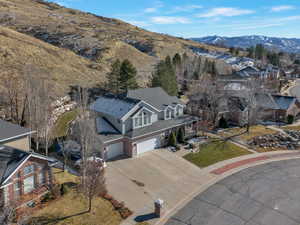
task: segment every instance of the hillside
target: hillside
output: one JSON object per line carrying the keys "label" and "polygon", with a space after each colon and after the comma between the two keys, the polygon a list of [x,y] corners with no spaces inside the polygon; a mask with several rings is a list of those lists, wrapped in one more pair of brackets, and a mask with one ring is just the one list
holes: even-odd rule
{"label": "hillside", "polygon": [[300,53],[300,39],[292,38],[283,38],[271,37],[253,35],[253,36],[228,37],[215,36],[211,36],[200,38],[192,38],[192,40],[202,43],[219,45],[223,45],[227,47],[235,47],[248,48],[254,46],[258,44],[262,44],[267,48],[274,50],[276,50],[291,53]]}
{"label": "hillside", "polygon": [[170,55],[177,53],[192,53],[191,47],[209,50],[227,51],[227,49],[218,48],[192,41],[161,34],[150,32],[119,20],[107,18],[71,9],[65,8],[53,3],[45,2],[41,0],[0,0],[0,25],[34,37],[61,48],[68,49],[81,56],[96,63],[100,63],[106,71],[112,61],[118,58],[122,59],[129,58],[138,70],[140,84],[146,84],[150,77],[154,67],[158,60]]}
{"label": "hillside", "polygon": [[[29,72],[26,65],[32,65],[35,67],[30,69],[43,71],[44,75],[52,82],[55,88],[55,93],[50,93],[53,95],[61,95],[65,93],[70,85],[75,85],[90,86],[101,83],[104,78],[105,67],[100,67],[102,66],[89,61],[75,54],[69,50],[59,48],[34,38],[0,26],[0,66],[2,70],[0,74],[4,74],[9,71],[13,71],[13,73],[22,76]],[[43,74],[31,72],[33,76],[35,75],[41,77]]]}

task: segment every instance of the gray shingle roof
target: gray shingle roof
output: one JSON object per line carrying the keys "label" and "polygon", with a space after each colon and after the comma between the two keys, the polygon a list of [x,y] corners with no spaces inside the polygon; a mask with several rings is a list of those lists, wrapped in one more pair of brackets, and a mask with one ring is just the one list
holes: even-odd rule
{"label": "gray shingle roof", "polygon": [[191,123],[195,121],[199,121],[199,118],[194,116],[184,115],[183,116],[169,120],[160,120],[156,122],[149,126],[137,129],[134,130],[129,132],[124,135],[118,134],[114,134],[104,135],[99,134],[97,135],[100,140],[104,143],[109,143],[113,141],[125,138],[125,137],[130,138],[135,138],[147,135],[153,133],[161,131],[162,132],[165,130],[172,129],[170,128],[181,126],[181,125]]}
{"label": "gray shingle roof", "polygon": [[126,93],[126,97],[127,97],[144,101],[160,111],[166,109],[164,108],[168,105],[173,106],[177,104],[185,104],[179,100],[176,96],[169,96],[162,88],[158,87],[154,88],[143,88],[134,90],[130,90]]}
{"label": "gray shingle roof", "polygon": [[295,103],[296,99],[295,97],[289,96],[273,95],[273,98],[274,100],[277,104],[279,108],[285,110],[289,109],[291,105]]}
{"label": "gray shingle roof", "polygon": [[7,147],[0,147],[0,185],[9,177],[11,173],[13,173],[18,166],[30,155],[30,153],[19,150],[13,148]]}
{"label": "gray shingle roof", "polygon": [[7,146],[0,146],[0,186],[4,184],[3,182],[13,173],[14,173],[19,166],[27,159],[31,157],[35,157],[37,158],[46,160],[50,162],[56,162],[56,160],[33,152],[28,152],[17,149]]}
{"label": "gray shingle roof", "polygon": [[134,100],[132,99],[115,97],[103,96],[97,99],[90,107],[90,109],[103,114],[110,115],[118,119],[120,119],[124,117],[130,110],[134,108],[139,101]]}
{"label": "gray shingle roof", "polygon": [[2,142],[6,141],[15,137],[19,137],[28,135],[30,133],[30,129],[25,128],[18,125],[12,124],[14,123],[7,122],[3,120],[0,120],[0,142]]}
{"label": "gray shingle roof", "polygon": [[276,102],[274,100],[272,96],[273,95],[267,94],[256,94],[255,96],[257,105],[262,108],[269,109],[280,109]]}
{"label": "gray shingle roof", "polygon": [[197,121],[199,121],[199,118],[194,116],[186,115],[184,115],[177,118],[175,118],[168,120],[160,120],[156,122],[149,126],[133,130],[125,135],[131,138],[133,138],[145,135],[159,131],[167,130],[168,129],[179,126],[184,124],[191,123]]}

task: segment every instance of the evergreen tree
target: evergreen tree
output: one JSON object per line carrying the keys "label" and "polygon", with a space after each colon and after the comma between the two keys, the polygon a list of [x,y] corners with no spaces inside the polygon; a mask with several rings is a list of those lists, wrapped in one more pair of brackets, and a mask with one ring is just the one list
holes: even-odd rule
{"label": "evergreen tree", "polygon": [[172,132],[169,137],[168,145],[171,146],[172,146],[176,147],[177,143],[176,134],[173,132]]}
{"label": "evergreen tree", "polygon": [[138,86],[136,79],[137,72],[136,69],[129,60],[128,61],[127,59],[123,61],[120,67],[120,77],[121,89],[122,91],[126,91],[131,89],[135,89],[139,87]]}
{"label": "evergreen tree", "polygon": [[111,72],[107,74],[107,87],[110,92],[116,94],[120,93],[121,84],[120,83],[120,74],[121,62],[118,60],[117,60],[112,64],[111,68]]}
{"label": "evergreen tree", "polygon": [[153,74],[152,83],[152,87],[162,87],[168,94],[172,96],[176,96],[178,94],[178,90],[176,76],[171,62],[171,58],[169,56],[163,61],[162,61],[157,65],[155,73]]}
{"label": "evergreen tree", "polygon": [[177,139],[179,143],[184,143],[185,139],[185,136],[183,128],[179,128],[178,133]]}
{"label": "evergreen tree", "polygon": [[182,62],[181,61],[181,55],[180,57],[179,53],[176,53],[174,57],[173,58],[173,64],[176,68],[176,66],[180,66]]}

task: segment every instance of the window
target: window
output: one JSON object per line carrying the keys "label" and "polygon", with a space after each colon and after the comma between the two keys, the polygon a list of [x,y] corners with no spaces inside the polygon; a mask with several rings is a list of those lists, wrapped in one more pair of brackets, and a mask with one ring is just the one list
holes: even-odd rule
{"label": "window", "polygon": [[24,179],[24,192],[25,194],[29,193],[34,190],[35,187],[34,182],[34,176],[29,176],[31,177],[26,177],[28,178]]}
{"label": "window", "polygon": [[170,119],[171,117],[171,110],[167,109],[166,114],[166,119]]}
{"label": "window", "polygon": [[24,176],[28,175],[34,172],[34,165],[30,165],[25,167],[23,173],[24,171]]}
{"label": "window", "polygon": [[8,187],[7,185],[4,189],[4,203],[7,204],[9,203],[9,192]]}
{"label": "window", "polygon": [[43,170],[39,172],[41,173],[38,174],[38,181],[39,185],[45,184],[46,182],[46,180],[45,171]]}
{"label": "window", "polygon": [[19,198],[21,194],[21,184],[19,181],[15,183],[14,186],[14,196],[15,200],[19,199]]}
{"label": "window", "polygon": [[148,122],[147,115],[144,111],[143,115],[144,119],[144,124],[145,126]]}
{"label": "window", "polygon": [[135,120],[134,125],[136,127],[140,126],[139,125],[139,118],[134,118],[134,122]]}

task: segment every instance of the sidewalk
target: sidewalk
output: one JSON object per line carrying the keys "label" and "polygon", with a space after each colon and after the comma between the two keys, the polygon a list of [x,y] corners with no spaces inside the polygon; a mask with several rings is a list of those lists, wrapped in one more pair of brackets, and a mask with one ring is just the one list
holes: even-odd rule
{"label": "sidewalk", "polygon": [[256,153],[227,160],[202,169],[203,174],[207,174],[214,175],[206,179],[204,183],[194,192],[189,195],[173,208],[166,211],[164,217],[158,220],[149,222],[150,224],[159,225],[164,225],[170,217],[176,213],[196,196],[204,191],[209,187],[214,184],[228,176],[247,168],[262,164],[268,163],[274,161],[286,160],[296,158],[300,158],[300,151],[275,151],[277,152]]}

